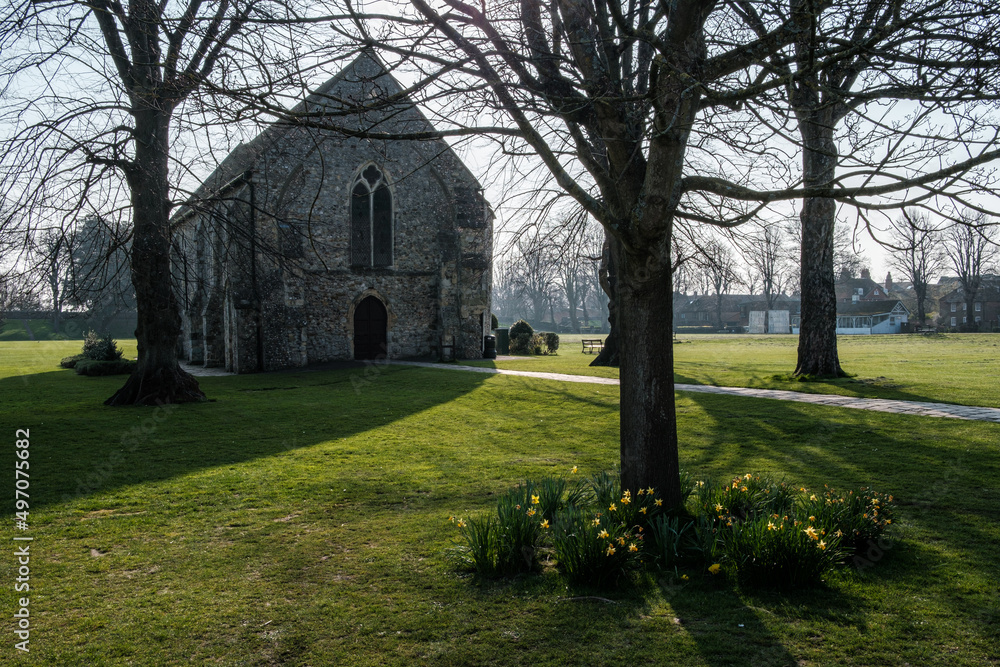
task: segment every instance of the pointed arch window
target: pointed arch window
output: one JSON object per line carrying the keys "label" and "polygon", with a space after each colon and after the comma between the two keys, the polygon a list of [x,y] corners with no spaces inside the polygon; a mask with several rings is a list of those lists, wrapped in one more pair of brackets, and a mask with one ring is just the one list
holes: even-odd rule
{"label": "pointed arch window", "polygon": [[351,262],[352,266],[373,267],[392,266],[393,246],[392,197],[384,175],[376,166],[370,165],[360,173],[353,184],[350,208],[351,230]]}

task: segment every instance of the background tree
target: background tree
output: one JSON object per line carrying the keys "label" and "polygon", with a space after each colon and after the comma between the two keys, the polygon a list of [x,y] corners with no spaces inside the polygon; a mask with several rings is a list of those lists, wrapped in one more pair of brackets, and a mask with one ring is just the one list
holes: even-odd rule
{"label": "background tree", "polygon": [[926,323],[926,310],[925,305],[929,285],[933,277],[939,273],[946,263],[946,256],[942,247],[943,239],[939,230],[933,226],[925,213],[912,209],[904,209],[891,230],[889,264],[911,282],[916,296],[917,310],[917,323],[922,326]]}
{"label": "background tree", "polygon": [[68,236],[61,230],[49,230],[40,234],[35,243],[34,253],[37,257],[34,271],[40,283],[46,290],[52,314],[52,333],[60,333],[63,307],[68,300],[72,270],[72,233]]}
{"label": "background tree", "polygon": [[733,252],[729,245],[719,238],[710,237],[698,245],[695,261],[699,268],[704,281],[703,292],[714,294],[715,300],[716,329],[723,329],[725,325],[722,315],[723,307],[723,296],[728,294],[730,290],[739,280],[738,266]]}
{"label": "background tree", "polygon": [[981,212],[966,210],[959,214],[959,221],[948,228],[946,235],[945,251],[956,273],[963,294],[967,315],[966,324],[971,327],[975,325],[974,305],[983,281],[983,274],[989,270],[998,255],[995,224]]}
{"label": "background tree", "polygon": [[753,228],[740,237],[743,256],[748,266],[749,282],[757,287],[764,297],[767,310],[773,310],[776,298],[785,291],[790,271],[790,253],[785,235],[780,225],[767,222],[757,222]]}
{"label": "background tree", "polygon": [[86,308],[91,316],[103,322],[105,328],[110,320],[120,313],[135,310],[135,298],[128,263],[130,229],[115,226],[101,216],[93,215],[84,219],[74,232],[71,250],[71,271],[69,276],[67,297],[70,303]]}

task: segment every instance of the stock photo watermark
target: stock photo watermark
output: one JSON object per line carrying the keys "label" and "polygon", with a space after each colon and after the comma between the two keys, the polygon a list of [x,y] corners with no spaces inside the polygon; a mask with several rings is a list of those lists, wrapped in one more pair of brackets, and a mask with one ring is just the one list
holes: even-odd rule
{"label": "stock photo watermark", "polygon": [[30,455],[30,429],[18,429],[15,433],[15,450],[16,454],[14,480],[15,528],[22,533],[13,537],[14,546],[13,553],[15,578],[14,579],[14,591],[25,596],[18,598],[15,606],[17,610],[13,616],[14,621],[15,649],[20,651],[29,652],[31,625],[30,600],[30,574],[31,543],[34,538],[29,535],[30,489],[29,459]]}

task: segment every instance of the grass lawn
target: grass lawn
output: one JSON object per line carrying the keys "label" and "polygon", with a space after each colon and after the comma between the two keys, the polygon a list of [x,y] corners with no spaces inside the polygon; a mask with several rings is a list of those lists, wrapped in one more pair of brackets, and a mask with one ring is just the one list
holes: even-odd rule
{"label": "grass lawn", "polygon": [[[811,488],[874,486],[899,500],[897,533],[866,570],[834,574],[822,588],[782,595],[738,591],[726,581],[695,572],[683,587],[662,576],[644,579],[631,589],[608,592],[568,588],[551,568],[536,576],[484,584],[452,570],[444,555],[457,532],[447,517],[486,510],[497,494],[526,476],[610,469],[617,459],[617,388],[407,367],[381,367],[201,379],[211,402],[174,408],[106,408],[101,405],[123,378],[86,378],[54,367],[60,357],[75,353],[79,343],[0,343],[0,409],[12,462],[14,429],[30,428],[30,519],[31,553],[31,652],[15,658],[26,665],[756,665],[997,665],[1000,636],[1000,525],[997,521],[1000,425],[916,417],[713,395],[682,395],[678,400],[682,466],[701,478],[761,470]],[[1,598],[8,628],[0,662],[14,663],[15,560],[10,546],[0,558]],[[13,525],[13,504],[7,501],[4,520]]]}
{"label": "grass lawn", "polygon": [[[842,367],[854,377],[829,381],[800,382],[789,377],[796,364],[797,336],[703,335],[681,335],[675,347],[675,382],[721,386],[757,387],[850,396],[942,402],[991,407],[1000,407],[1000,334],[941,334],[932,336],[914,335],[843,336],[837,341]],[[618,369],[589,367],[595,355],[582,353],[580,339],[600,336],[562,335],[558,355],[519,358],[511,360],[470,362],[474,365],[618,378]]]}

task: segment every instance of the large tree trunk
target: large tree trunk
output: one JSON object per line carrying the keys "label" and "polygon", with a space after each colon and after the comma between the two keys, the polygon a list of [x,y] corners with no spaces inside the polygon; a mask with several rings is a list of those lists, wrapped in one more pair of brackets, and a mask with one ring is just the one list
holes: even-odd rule
{"label": "large tree trunk", "polygon": [[620,344],[620,448],[622,488],[634,490],[653,487],[669,508],[679,507],[682,501],[680,488],[673,371],[673,345],[669,334],[672,330],[672,276],[669,266],[661,266],[652,271],[642,271],[642,278],[619,276],[617,285],[618,317],[616,321]]}
{"label": "large tree trunk", "polygon": [[617,242],[614,238],[606,235],[602,253],[602,263],[599,270],[600,284],[608,298],[608,315],[609,333],[605,340],[602,350],[590,364],[590,366],[597,366],[618,367],[620,362],[618,341],[617,316],[618,303],[616,293],[617,280],[616,261],[615,257]]}
{"label": "large tree trunk", "polygon": [[162,108],[145,108],[136,113],[135,165],[128,178],[131,191],[134,229],[131,257],[131,270],[137,305],[137,326],[138,362],[135,370],[120,390],[106,401],[106,405],[150,405],[199,401],[205,399],[195,378],[180,368],[178,354],[178,340],[181,330],[181,319],[171,284],[168,175],[167,147],[170,114]]}
{"label": "large tree trunk", "polygon": [[[796,376],[841,377],[846,375],[840,366],[837,348],[836,324],[837,312],[834,269],[834,230],[836,219],[836,202],[831,198],[808,197],[803,200],[801,215],[801,316]],[[837,149],[834,139],[834,125],[829,110],[822,110],[800,114],[799,122],[803,143],[803,180],[806,187],[826,185],[834,179],[837,162]]]}
{"label": "large tree trunk", "polygon": [[914,281],[914,288],[917,299],[917,304],[918,318],[917,325],[922,327],[925,323],[926,314],[925,303],[927,288],[927,283],[922,281]]}

